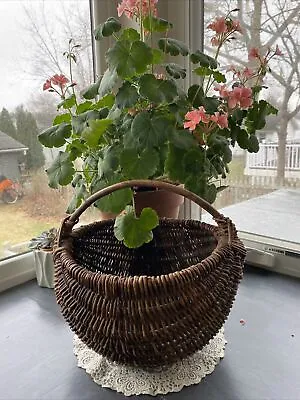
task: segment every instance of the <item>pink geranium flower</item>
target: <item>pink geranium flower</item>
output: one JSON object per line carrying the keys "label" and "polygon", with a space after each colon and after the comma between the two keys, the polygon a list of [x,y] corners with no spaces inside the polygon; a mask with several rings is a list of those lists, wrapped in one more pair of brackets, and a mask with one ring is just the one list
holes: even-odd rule
{"label": "pink geranium flower", "polygon": [[43,85],[43,89],[44,91],[50,89],[51,87],[51,80],[49,79],[47,79]]}
{"label": "pink geranium flower", "polygon": [[215,91],[219,91],[220,97],[223,98],[227,98],[229,95],[229,89],[225,86],[227,85],[216,85],[214,89]]}
{"label": "pink geranium flower", "polygon": [[248,59],[251,60],[255,60],[255,59],[260,57],[258,48],[252,47],[254,48],[251,48],[248,54]]}
{"label": "pink geranium flower", "polygon": [[69,79],[65,76],[63,74],[57,75],[59,74],[55,74],[51,79],[52,84],[58,86],[59,86],[62,90],[69,81]]}
{"label": "pink geranium flower", "polygon": [[242,73],[244,77],[248,79],[252,77],[255,74],[253,70],[247,67],[243,70],[243,72]]}
{"label": "pink geranium flower", "polygon": [[228,32],[228,27],[226,23],[225,17],[218,17],[220,18],[216,18],[213,22],[208,25],[208,28],[213,30],[214,31],[218,34],[224,33]]}
{"label": "pink geranium flower", "polygon": [[139,18],[150,14],[151,13],[153,15],[157,15],[157,6],[158,0],[122,0],[122,2],[117,6],[118,16],[120,17],[124,14],[129,18],[131,19],[135,17]]}
{"label": "pink geranium flower", "polygon": [[219,46],[221,42],[220,41],[215,35],[213,38],[212,36],[211,43],[213,46]]}
{"label": "pink geranium flower", "polygon": [[236,20],[233,20],[232,23],[232,30],[236,31],[237,32],[243,33],[243,31],[240,24],[240,21]]}
{"label": "pink geranium flower", "polygon": [[236,107],[241,107],[239,108],[245,109],[249,108],[252,104],[253,103],[252,94],[252,90],[251,88],[243,87],[235,87],[230,93],[229,91],[228,102],[228,107],[232,109]]}
{"label": "pink geranium flower", "polygon": [[211,121],[215,122],[221,129],[228,128],[228,113],[220,114],[219,112],[215,112],[214,115],[211,116]]}
{"label": "pink geranium flower", "polygon": [[191,131],[195,130],[197,125],[201,122],[205,123],[209,123],[210,117],[206,112],[205,108],[202,105],[199,109],[188,112],[185,116],[185,120],[189,120],[184,123],[184,127],[185,129],[189,129]]}
{"label": "pink geranium flower", "polygon": [[278,45],[276,45],[276,47],[274,55],[281,56],[283,56],[283,53],[280,49]]}

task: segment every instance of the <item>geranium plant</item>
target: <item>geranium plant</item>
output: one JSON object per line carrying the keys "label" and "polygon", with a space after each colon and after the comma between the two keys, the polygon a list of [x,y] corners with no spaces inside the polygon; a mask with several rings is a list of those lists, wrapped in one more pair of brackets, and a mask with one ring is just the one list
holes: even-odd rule
{"label": "geranium plant", "polygon": [[[69,50],[66,54],[70,62],[70,77],[56,75],[46,81],[43,88],[60,96],[59,110],[65,110],[54,119],[53,126],[39,135],[40,142],[47,147],[58,147],[65,146],[47,172],[50,186],[54,188],[72,183],[75,193],[67,212],[72,212],[84,199],[87,195],[116,182],[129,179],[163,179],[182,184],[188,189],[212,203],[221,189],[219,181],[227,176],[232,156],[231,148],[237,145],[250,152],[257,152],[260,146],[255,132],[265,126],[267,115],[276,113],[276,109],[265,100],[259,98],[264,89],[263,78],[269,70],[269,63],[272,57],[282,55],[278,48],[270,49],[265,56],[260,55],[258,49],[251,49],[249,56],[253,68],[240,68],[233,66],[226,70],[219,62],[220,49],[237,35],[242,35],[240,22],[232,17],[235,10],[224,17],[217,18],[207,27],[213,33],[211,42],[215,49],[215,57],[210,56],[197,49],[190,49],[182,42],[171,37],[172,24],[158,16],[157,5],[158,0],[123,0],[118,7],[118,16],[124,15],[137,22],[137,29],[123,27],[117,18],[111,17],[95,29],[95,40],[103,40],[111,35],[115,42],[106,54],[108,68],[102,77],[79,95],[75,92],[72,74],[72,63],[76,61],[76,46],[70,41]],[[121,213],[132,201],[131,189],[125,189],[98,201],[95,205],[105,212]],[[200,79],[185,91],[183,83],[186,76],[186,70],[175,61],[178,55],[189,57],[193,73]],[[127,217],[131,224],[140,225],[136,231],[136,237],[142,226],[130,205],[126,214],[118,218],[119,224]],[[151,227],[157,223],[155,214],[149,214]],[[136,239],[126,243],[132,248],[140,244]],[[158,41],[154,40],[154,34],[162,36]],[[118,231],[118,238],[124,233]],[[148,242],[152,238],[146,234]]]}

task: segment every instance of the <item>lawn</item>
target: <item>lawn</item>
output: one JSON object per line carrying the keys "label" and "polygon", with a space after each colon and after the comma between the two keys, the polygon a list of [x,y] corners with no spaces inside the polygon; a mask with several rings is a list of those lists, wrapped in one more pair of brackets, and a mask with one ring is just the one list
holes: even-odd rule
{"label": "lawn", "polygon": [[41,232],[59,224],[59,220],[55,217],[35,216],[28,215],[22,208],[22,200],[14,204],[0,204],[0,257],[1,259],[1,249],[3,252],[3,248],[9,248],[10,245],[21,243],[28,240]]}

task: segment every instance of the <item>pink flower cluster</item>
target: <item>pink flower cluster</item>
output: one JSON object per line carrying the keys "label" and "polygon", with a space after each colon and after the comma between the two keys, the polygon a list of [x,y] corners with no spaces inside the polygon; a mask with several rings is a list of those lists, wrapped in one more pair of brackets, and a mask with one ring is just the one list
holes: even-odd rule
{"label": "pink flower cluster", "polygon": [[128,18],[133,19],[134,17],[139,18],[144,17],[150,14],[153,15],[157,15],[157,6],[158,0],[122,0],[122,2],[117,6],[118,16],[121,17],[124,13]]}
{"label": "pink flower cluster", "polygon": [[233,109],[237,107],[241,108],[242,109],[247,109],[252,106],[253,102],[252,93],[252,89],[248,87],[240,86],[236,86],[233,90],[229,90],[225,85],[217,85],[215,88],[216,91],[219,91],[221,99],[222,98],[227,99],[229,109]]}
{"label": "pink flower cluster", "polygon": [[[213,115],[207,114],[205,109],[202,105],[198,109],[188,112],[185,116],[186,122],[184,123],[184,127],[185,129],[189,129],[190,131],[194,131],[199,123],[201,122],[204,124],[208,124],[212,122],[220,127],[221,129],[228,128],[228,114],[226,113],[220,114],[219,112],[215,112]],[[213,127],[214,126],[210,126],[208,130],[210,131]]]}
{"label": "pink flower cluster", "polygon": [[272,51],[269,47],[268,50],[264,57],[261,55],[259,49],[254,47],[250,49],[248,53],[248,57],[249,61],[257,60],[259,61],[261,65],[266,65],[270,60],[272,58],[275,56],[283,56],[283,52],[280,49],[278,45],[277,44],[275,50]]}
{"label": "pink flower cluster", "polygon": [[252,78],[256,75],[256,72],[250,68],[246,67],[244,69],[240,69],[232,65],[227,69],[227,72],[231,71],[232,73],[233,71],[234,77],[240,78],[239,79],[244,82]]}
{"label": "pink flower cluster", "polygon": [[69,79],[65,76],[62,74],[59,75],[57,74],[55,75],[49,79],[47,79],[45,83],[43,85],[43,90],[53,89],[52,85],[59,86],[62,91],[66,85],[69,81]]}
{"label": "pink flower cluster", "polygon": [[212,45],[215,46],[219,46],[223,44],[224,42],[229,40],[233,33],[237,32],[242,33],[242,29],[239,21],[237,20],[232,20],[231,18],[221,17],[217,17],[213,22],[208,25],[208,28],[214,31],[216,34],[211,40]]}

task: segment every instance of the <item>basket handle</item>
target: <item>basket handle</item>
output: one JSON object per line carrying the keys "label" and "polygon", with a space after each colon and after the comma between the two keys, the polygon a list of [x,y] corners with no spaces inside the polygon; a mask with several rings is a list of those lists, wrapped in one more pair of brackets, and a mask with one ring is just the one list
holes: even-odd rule
{"label": "basket handle", "polygon": [[197,195],[180,186],[168,183],[163,181],[151,180],[130,180],[117,183],[105,188],[100,190],[89,197],[69,218],[69,222],[76,224],[78,221],[81,214],[95,202],[101,198],[106,196],[118,190],[130,187],[144,187],[161,189],[169,191],[182,196],[194,202],[213,216],[215,220],[224,220],[224,216],[217,211],[212,205]]}
{"label": "basket handle", "polygon": [[106,196],[116,191],[124,188],[133,187],[144,187],[162,189],[173,192],[186,198],[194,202],[213,216],[215,220],[224,220],[224,216],[217,211],[213,206],[203,199],[197,195],[177,185],[171,184],[163,181],[151,180],[130,180],[114,184],[110,186],[100,190],[89,197],[68,219],[70,223],[77,223],[81,215],[88,207],[101,198]]}
{"label": "basket handle", "polygon": [[130,187],[144,187],[167,190],[184,197],[192,201],[206,211],[212,216],[219,226],[224,228],[227,233],[229,242],[231,238],[232,229],[235,229],[230,219],[225,217],[221,214],[209,203],[197,195],[179,186],[162,181],[152,180],[130,180],[114,184],[110,186],[100,190],[92,195],[74,212],[69,216],[63,220],[58,236],[58,245],[59,247],[64,237],[68,236],[75,224],[78,223],[79,219],[83,212],[99,199],[112,193],[118,190]]}

